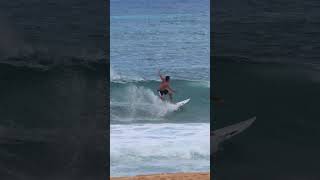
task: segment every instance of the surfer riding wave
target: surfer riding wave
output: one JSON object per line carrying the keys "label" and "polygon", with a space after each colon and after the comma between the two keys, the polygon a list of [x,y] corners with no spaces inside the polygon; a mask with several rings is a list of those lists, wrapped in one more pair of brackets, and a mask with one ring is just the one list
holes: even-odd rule
{"label": "surfer riding wave", "polygon": [[168,94],[170,99],[170,102],[172,102],[173,97],[173,93],[175,92],[170,86],[170,76],[165,76],[165,77],[162,75],[161,74],[159,69],[158,74],[161,80],[161,83],[160,83],[158,91],[160,99],[163,100],[164,100],[164,96]]}

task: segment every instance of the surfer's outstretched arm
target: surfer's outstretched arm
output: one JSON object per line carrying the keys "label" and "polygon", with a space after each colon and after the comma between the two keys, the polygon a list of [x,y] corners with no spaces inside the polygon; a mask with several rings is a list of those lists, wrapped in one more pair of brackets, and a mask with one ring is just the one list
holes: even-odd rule
{"label": "surfer's outstretched arm", "polygon": [[158,74],[159,76],[162,81],[166,80],[165,79],[161,74],[159,69]]}
{"label": "surfer's outstretched arm", "polygon": [[174,90],[169,86],[166,88],[171,92],[169,93],[174,93],[176,91]]}

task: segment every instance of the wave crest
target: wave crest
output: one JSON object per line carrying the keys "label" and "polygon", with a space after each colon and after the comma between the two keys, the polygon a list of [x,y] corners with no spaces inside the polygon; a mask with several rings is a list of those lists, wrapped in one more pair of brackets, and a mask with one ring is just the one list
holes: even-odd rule
{"label": "wave crest", "polygon": [[147,80],[137,75],[124,75],[120,73],[119,73],[116,71],[111,67],[110,68],[110,78],[111,82],[118,83],[136,82],[142,81],[146,81]]}
{"label": "wave crest", "polygon": [[111,103],[110,101],[111,109],[111,120],[116,121],[129,122],[139,120],[162,120],[164,116],[165,116],[172,112],[177,110],[178,106],[175,105],[166,101],[162,101],[152,90],[146,88],[133,85],[129,85],[131,86],[126,87],[125,91],[116,97],[111,97]]}

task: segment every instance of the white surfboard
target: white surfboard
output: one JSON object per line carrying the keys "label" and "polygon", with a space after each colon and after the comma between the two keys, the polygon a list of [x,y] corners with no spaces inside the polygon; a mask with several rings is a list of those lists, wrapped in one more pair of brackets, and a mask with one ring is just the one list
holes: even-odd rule
{"label": "white surfboard", "polygon": [[190,100],[190,98],[187,99],[176,103],[175,104],[177,107],[177,109],[181,108],[183,105],[187,104]]}
{"label": "white surfboard", "polygon": [[252,118],[226,127],[220,129],[214,130],[210,136],[211,136],[211,142],[212,146],[211,147],[211,151],[214,152],[218,151],[219,147],[219,144],[242,132],[252,125],[255,122],[256,118],[257,117],[252,117]]}

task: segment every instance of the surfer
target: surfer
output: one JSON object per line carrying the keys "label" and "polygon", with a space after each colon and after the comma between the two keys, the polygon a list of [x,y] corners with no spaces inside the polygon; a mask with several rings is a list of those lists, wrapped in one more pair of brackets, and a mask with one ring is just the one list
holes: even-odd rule
{"label": "surfer", "polygon": [[162,82],[161,82],[158,90],[159,94],[161,100],[164,100],[164,95],[167,95],[168,94],[170,98],[171,103],[172,101],[172,96],[175,91],[171,88],[169,84],[170,82],[170,76],[165,76],[165,77],[161,75],[160,71],[159,69],[158,73]]}

